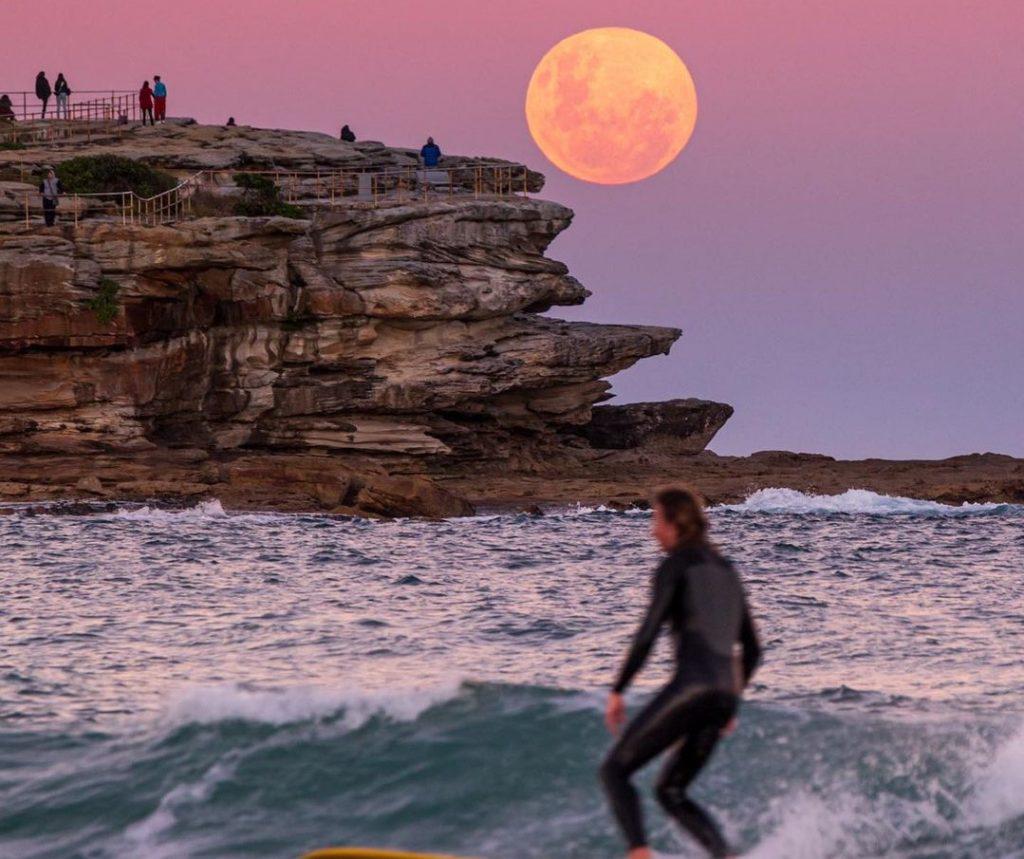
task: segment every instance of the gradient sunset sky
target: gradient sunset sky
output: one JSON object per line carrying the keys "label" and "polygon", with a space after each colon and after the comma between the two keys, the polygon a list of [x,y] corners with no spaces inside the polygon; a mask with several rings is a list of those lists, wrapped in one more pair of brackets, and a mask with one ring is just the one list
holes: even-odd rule
{"label": "gradient sunset sky", "polygon": [[[614,380],[621,401],[697,396],[733,403],[737,414],[711,446],[722,454],[781,447],[843,456],[932,457],[987,450],[1024,455],[1024,8],[1020,0],[790,0],[615,2],[608,0],[451,0],[445,3],[327,0],[169,0],[162,2],[4,0],[0,88],[31,90],[36,71],[65,72],[73,89],[132,88],[159,72],[169,86],[169,113],[215,122],[336,131],[346,121],[359,137],[414,147],[431,133],[447,152],[521,160],[549,175],[543,195],[574,208],[577,220],[551,249],[594,294],[584,307],[558,311],[565,318],[676,325],[686,332],[669,357],[644,362]],[[538,59],[557,41],[583,28],[614,25],[642,29],[664,40],[684,58],[696,83],[701,112],[690,145],[664,172],[637,185],[590,186],[557,172],[530,139],[523,112],[525,89]]]}

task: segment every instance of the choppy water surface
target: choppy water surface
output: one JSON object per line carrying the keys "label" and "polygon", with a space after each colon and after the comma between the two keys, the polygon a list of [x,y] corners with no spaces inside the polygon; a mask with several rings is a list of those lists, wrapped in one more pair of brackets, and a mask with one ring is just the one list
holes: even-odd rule
{"label": "choppy water surface", "polygon": [[[655,553],[647,536],[647,514],[578,510],[536,518],[508,515],[436,523],[348,521],[316,516],[225,515],[216,504],[186,512],[135,511],[84,517],[0,516],[0,857],[224,856],[285,857],[322,844],[372,843],[494,857],[611,857],[621,853],[593,772],[607,742],[599,717],[603,694],[642,606]],[[954,508],[854,492],[830,500],[770,489],[712,515],[716,540],[741,566],[768,652],[743,713],[740,732],[725,742],[696,790],[745,849],[760,857],[1024,857],[1024,508],[1004,504]],[[699,856],[652,811],[656,846],[673,855]],[[664,661],[643,673],[634,705],[664,677]]]}

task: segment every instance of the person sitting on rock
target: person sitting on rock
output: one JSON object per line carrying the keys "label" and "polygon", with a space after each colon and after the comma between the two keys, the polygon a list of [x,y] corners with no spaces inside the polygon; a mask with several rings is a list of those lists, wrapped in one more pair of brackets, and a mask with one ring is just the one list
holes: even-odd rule
{"label": "person sitting on rock", "polygon": [[236,127],[236,122],[234,117],[230,116],[227,121],[226,123],[226,127]]}
{"label": "person sitting on rock", "polygon": [[145,127],[147,115],[149,119],[150,125],[155,125],[153,110],[153,92],[147,79],[139,91],[139,105],[142,118],[142,123]]}
{"label": "person sitting on rock", "polygon": [[59,198],[63,191],[63,187],[53,168],[49,168],[45,177],[38,188],[42,197],[45,225],[49,227],[54,226]]}
{"label": "person sitting on rock", "polygon": [[432,137],[428,137],[426,144],[422,148],[420,154],[423,160],[424,166],[428,168],[436,167],[441,159],[442,155],[440,147],[435,143]]}
{"label": "person sitting on rock", "polygon": [[356,141],[356,137],[354,133],[347,124],[342,126],[340,134],[340,140],[351,143]]}
{"label": "person sitting on rock", "polygon": [[0,98],[0,120],[9,121],[15,121],[16,117],[13,108],[11,99],[8,94],[3,94]]}
{"label": "person sitting on rock", "polygon": [[35,89],[36,95],[42,103],[41,117],[45,120],[48,101],[52,93],[51,85],[46,77],[45,72],[41,71],[37,76],[35,84]]}

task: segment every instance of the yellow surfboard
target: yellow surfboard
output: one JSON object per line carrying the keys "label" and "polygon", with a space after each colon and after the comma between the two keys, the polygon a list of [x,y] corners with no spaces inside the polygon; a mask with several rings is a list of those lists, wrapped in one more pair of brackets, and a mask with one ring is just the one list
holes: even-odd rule
{"label": "yellow surfboard", "polygon": [[461,859],[455,856],[436,854],[430,854],[362,847],[341,847],[339,848],[322,848],[306,854],[302,859]]}

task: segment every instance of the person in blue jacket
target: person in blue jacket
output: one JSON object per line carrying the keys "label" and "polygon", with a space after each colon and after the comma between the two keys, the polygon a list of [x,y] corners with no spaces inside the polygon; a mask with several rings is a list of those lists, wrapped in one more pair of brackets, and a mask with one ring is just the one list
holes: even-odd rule
{"label": "person in blue jacket", "polygon": [[155,121],[164,124],[166,115],[167,87],[163,82],[160,75],[154,75],[154,81],[153,92]]}
{"label": "person in blue jacket", "polygon": [[432,137],[428,137],[426,144],[422,148],[420,154],[423,160],[424,166],[429,168],[437,166],[440,160],[442,155],[440,147],[435,143]]}

